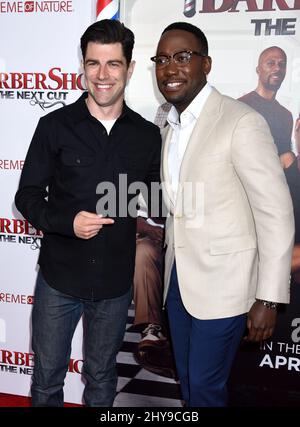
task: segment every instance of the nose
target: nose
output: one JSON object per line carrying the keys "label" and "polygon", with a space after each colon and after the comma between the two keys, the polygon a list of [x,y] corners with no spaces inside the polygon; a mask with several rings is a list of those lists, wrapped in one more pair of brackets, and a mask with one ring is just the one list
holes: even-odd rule
{"label": "nose", "polygon": [[174,60],[172,58],[171,60],[164,68],[164,72],[169,75],[177,74],[178,70],[178,68]]}
{"label": "nose", "polygon": [[98,79],[103,80],[107,78],[108,77],[108,73],[107,64],[103,64],[105,65],[99,65],[98,71],[97,75]]}
{"label": "nose", "polygon": [[277,63],[276,61],[273,68],[276,72],[277,71],[285,72],[286,68],[286,64],[283,63],[279,61]]}

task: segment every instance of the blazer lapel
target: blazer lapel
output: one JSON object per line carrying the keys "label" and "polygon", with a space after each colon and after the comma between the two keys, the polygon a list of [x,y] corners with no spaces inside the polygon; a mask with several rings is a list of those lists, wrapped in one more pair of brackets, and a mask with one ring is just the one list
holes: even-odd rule
{"label": "blazer lapel", "polygon": [[214,87],[206,102],[197,121],[191,136],[185,152],[181,166],[180,173],[179,181],[182,185],[184,183],[184,179],[186,175],[187,170],[195,166],[195,152],[200,152],[207,145],[207,141],[213,129],[216,125],[221,116],[221,110],[222,96]]}

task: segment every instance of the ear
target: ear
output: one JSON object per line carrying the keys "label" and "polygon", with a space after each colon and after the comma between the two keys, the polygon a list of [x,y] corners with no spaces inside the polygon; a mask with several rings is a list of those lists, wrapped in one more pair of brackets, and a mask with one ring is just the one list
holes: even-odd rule
{"label": "ear", "polygon": [[207,57],[202,58],[203,64],[203,72],[207,75],[211,71],[212,61],[212,60],[210,56],[205,56]]}
{"label": "ear", "polygon": [[135,67],[136,61],[132,60],[134,61],[131,61],[128,67],[127,74],[127,83],[128,83],[133,73]]}
{"label": "ear", "polygon": [[259,74],[259,66],[257,66],[256,69],[256,73]]}

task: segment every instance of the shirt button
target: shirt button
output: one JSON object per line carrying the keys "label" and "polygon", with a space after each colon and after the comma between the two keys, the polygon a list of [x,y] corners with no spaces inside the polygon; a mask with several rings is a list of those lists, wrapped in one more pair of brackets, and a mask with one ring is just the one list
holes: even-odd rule
{"label": "shirt button", "polygon": [[81,162],[81,161],[78,157],[76,160],[77,165],[78,164],[82,163]]}
{"label": "shirt button", "polygon": [[90,262],[93,264],[95,264],[96,260],[95,259],[91,259]]}

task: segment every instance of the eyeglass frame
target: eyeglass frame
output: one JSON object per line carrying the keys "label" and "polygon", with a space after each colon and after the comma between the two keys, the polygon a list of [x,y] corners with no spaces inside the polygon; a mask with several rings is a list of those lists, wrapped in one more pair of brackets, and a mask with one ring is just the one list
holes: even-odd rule
{"label": "eyeglass frame", "polygon": [[[190,63],[192,58],[192,55],[196,55],[201,57],[205,57],[209,56],[200,52],[188,50],[185,50],[176,52],[172,55],[156,55],[150,58],[150,60],[154,62],[156,66],[163,68],[171,63],[171,59],[177,66],[184,66]],[[174,56],[179,54],[181,53],[188,53],[190,56],[188,62],[181,64],[174,59]],[[156,58],[161,57],[162,57],[167,58],[167,62],[164,64],[157,65]]]}

